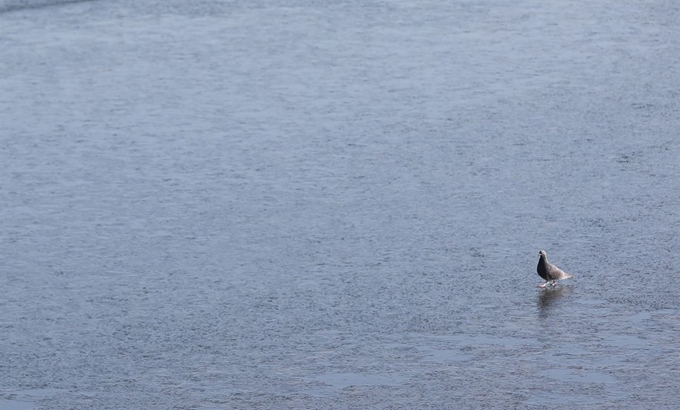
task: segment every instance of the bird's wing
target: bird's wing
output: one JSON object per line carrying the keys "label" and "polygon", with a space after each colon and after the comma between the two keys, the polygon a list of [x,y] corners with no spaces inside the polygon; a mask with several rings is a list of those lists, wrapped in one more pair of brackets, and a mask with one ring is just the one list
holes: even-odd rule
{"label": "bird's wing", "polygon": [[562,278],[568,277],[572,277],[565,272],[554,265],[549,263],[548,265],[548,269],[547,269],[549,277],[553,280],[564,279]]}

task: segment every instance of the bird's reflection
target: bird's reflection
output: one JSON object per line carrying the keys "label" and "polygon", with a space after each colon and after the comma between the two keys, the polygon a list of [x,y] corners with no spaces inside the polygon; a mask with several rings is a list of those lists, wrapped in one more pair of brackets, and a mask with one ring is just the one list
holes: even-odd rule
{"label": "bird's reflection", "polygon": [[566,295],[571,291],[572,286],[562,286],[562,287],[550,289],[551,288],[547,288],[540,291],[537,297],[537,303],[539,310],[539,314],[542,316],[546,316],[549,311],[551,306],[557,301]]}

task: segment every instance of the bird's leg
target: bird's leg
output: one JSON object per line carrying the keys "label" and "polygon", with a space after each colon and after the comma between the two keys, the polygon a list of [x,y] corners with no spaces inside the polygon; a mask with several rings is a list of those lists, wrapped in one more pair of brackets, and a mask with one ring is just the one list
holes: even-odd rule
{"label": "bird's leg", "polygon": [[555,287],[557,283],[556,281],[553,281],[552,286]]}
{"label": "bird's leg", "polygon": [[544,284],[538,285],[538,287],[543,288],[547,287],[546,286],[549,282],[550,281],[546,281]]}

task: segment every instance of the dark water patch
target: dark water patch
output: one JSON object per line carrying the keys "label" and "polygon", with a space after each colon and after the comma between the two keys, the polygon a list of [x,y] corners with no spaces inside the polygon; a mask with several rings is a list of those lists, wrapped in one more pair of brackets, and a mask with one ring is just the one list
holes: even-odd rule
{"label": "dark water patch", "polygon": [[[558,394],[546,387],[545,391],[533,392],[529,398],[524,403],[531,408],[549,408],[552,406],[565,406],[565,408],[570,408],[574,406],[592,406],[605,404],[605,401],[597,398],[590,392],[578,394],[572,392],[566,395]],[[550,405],[546,407],[546,403],[550,403]],[[606,404],[611,405],[611,402],[607,402]]]}
{"label": "dark water patch", "polygon": [[100,0],[49,0],[45,1],[37,0],[23,0],[18,2],[8,1],[4,1],[0,2],[0,14],[28,10],[39,10],[47,8],[56,7],[78,3],[93,2]]}
{"label": "dark water patch", "polygon": [[489,335],[477,335],[473,336],[465,335],[455,335],[443,338],[460,343],[464,345],[471,343],[477,346],[482,345],[513,346],[535,345],[538,341],[531,338],[524,338],[508,337]]}
{"label": "dark water patch", "polygon": [[315,380],[329,385],[337,389],[342,389],[351,386],[397,386],[407,377],[396,375],[380,375],[368,374],[346,373],[330,373],[315,377]]}
{"label": "dark water patch", "polygon": [[592,383],[615,383],[617,379],[607,374],[590,371],[570,369],[552,369],[541,372],[541,375],[565,382]]}
{"label": "dark water patch", "polygon": [[464,349],[449,349],[445,350],[435,349],[431,349],[422,351],[425,353],[424,361],[428,361],[445,364],[446,363],[468,361],[474,359],[475,356],[468,353],[466,353]]}
{"label": "dark water patch", "polygon": [[15,410],[32,410],[39,407],[37,403],[54,398],[55,396],[64,394],[67,390],[55,389],[31,389],[12,391],[10,391],[6,390],[0,391],[0,409]]}

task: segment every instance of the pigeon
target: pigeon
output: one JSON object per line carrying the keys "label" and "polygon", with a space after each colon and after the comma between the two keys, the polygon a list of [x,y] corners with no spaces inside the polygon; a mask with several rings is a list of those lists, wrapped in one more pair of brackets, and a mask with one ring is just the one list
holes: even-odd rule
{"label": "pigeon", "polygon": [[537,267],[537,274],[547,282],[537,286],[544,288],[552,281],[552,287],[556,286],[556,281],[559,280],[573,278],[573,275],[567,273],[563,271],[554,265],[548,262],[547,255],[545,251],[541,250],[539,253],[539,261]]}

